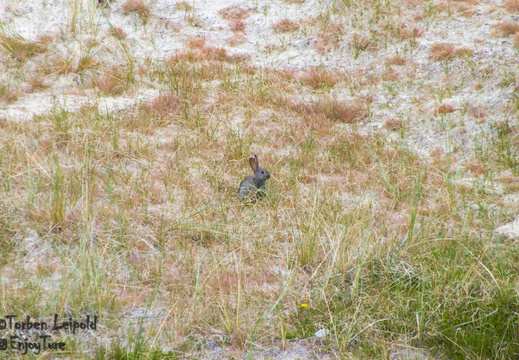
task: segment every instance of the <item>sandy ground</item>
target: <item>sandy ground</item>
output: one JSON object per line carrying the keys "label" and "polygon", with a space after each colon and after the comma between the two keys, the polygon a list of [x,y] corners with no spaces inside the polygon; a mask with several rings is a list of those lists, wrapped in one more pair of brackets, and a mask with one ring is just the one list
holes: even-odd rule
{"label": "sandy ground", "polygon": [[[283,19],[304,22],[317,15],[328,6],[332,6],[333,0],[307,0],[300,4],[274,0],[268,1],[239,0],[189,1],[194,9],[190,19],[169,0],[152,1],[152,18],[145,27],[136,15],[125,15],[122,10],[123,1],[112,1],[105,7],[99,7],[96,1],[79,1],[80,11],[74,11],[73,0],[2,0],[0,4],[0,19],[3,31],[19,35],[28,40],[37,40],[45,34],[62,38],[56,50],[76,58],[88,51],[85,43],[94,38],[103,45],[94,55],[108,63],[123,64],[121,53],[112,50],[118,46],[114,38],[108,35],[113,26],[126,32],[131,55],[141,67],[149,60],[161,62],[185,46],[186,38],[203,37],[209,45],[226,48],[229,54],[247,55],[253,65],[267,68],[300,70],[318,66],[357,74],[361,80],[386,70],[385,59],[396,54],[405,54],[413,60],[397,70],[404,79],[409,72],[415,76],[390,89],[382,85],[368,89],[364,95],[374,99],[370,119],[355,125],[363,133],[391,133],[383,127],[387,120],[394,118],[402,119],[410,131],[408,146],[427,160],[432,153],[460,148],[460,163],[472,151],[474,136],[478,131],[488,132],[489,124],[507,119],[514,95],[518,90],[513,82],[506,87],[501,84],[507,71],[517,78],[519,56],[511,38],[493,37],[493,26],[500,21],[517,21],[518,16],[505,11],[501,1],[474,2],[469,15],[455,12],[450,16],[438,16],[434,21],[421,23],[424,33],[411,48],[408,43],[389,43],[375,51],[362,51],[356,59],[351,44],[347,41],[324,53],[316,52],[316,32],[304,30],[279,34],[273,33],[271,25]],[[92,74],[55,76],[51,87],[43,91],[23,93],[17,101],[8,104],[0,103],[0,118],[15,122],[32,121],[35,115],[47,113],[57,106],[74,111],[87,103],[97,103],[102,112],[121,112],[156,96],[161,91],[151,83],[132,93],[114,97],[101,96],[91,87],[84,86]],[[447,75],[444,63],[430,60],[430,48],[437,42],[447,42],[474,50],[470,65],[464,60],[451,61]],[[227,40],[234,35],[218,11],[230,6],[237,6],[250,11],[245,20],[247,27],[241,44],[230,46]],[[267,350],[256,357],[286,359],[321,358],[312,349],[312,342],[289,345],[289,351]],[[448,84],[453,89],[444,101],[454,107],[457,120],[449,117],[447,126],[434,112],[442,97],[439,90]],[[425,358],[424,354],[414,350],[394,349],[391,359]],[[0,82],[24,81],[23,72],[14,74],[0,64]],[[519,238],[519,219],[498,229],[499,234]],[[469,106],[480,109],[485,116],[472,116],[463,110]],[[351,96],[346,89],[334,89],[336,97],[347,99]],[[407,13],[409,23],[413,21],[413,1],[409,1]],[[77,33],[70,36],[70,27],[76,14]],[[227,356],[215,350],[210,357],[219,359]],[[336,131],[346,130],[353,125],[340,125]],[[471,179],[467,179],[458,186],[471,186]],[[388,134],[398,141],[398,134]]]}
{"label": "sandy ground", "polygon": [[[60,43],[60,51],[76,55],[86,52],[83,43],[95,36],[108,49],[114,45],[114,40],[106,35],[112,27],[121,28],[126,33],[132,56],[138,60],[162,61],[179,49],[184,48],[188,37],[203,37],[213,46],[226,48],[230,54],[248,55],[253,65],[278,69],[283,68],[302,69],[317,66],[338,70],[361,72],[368,75],[383,71],[385,58],[400,53],[411,54],[412,64],[403,71],[416,71],[416,77],[399,91],[391,92],[381,86],[377,91],[365,94],[374,97],[373,114],[363,127],[364,132],[380,128],[389,117],[405,118],[414,134],[411,146],[423,155],[428,155],[437,145],[447,149],[447,138],[465,144],[479,125],[477,119],[463,117],[464,126],[445,130],[429,111],[438,103],[438,96],[430,89],[437,86],[440,79],[447,83],[451,80],[457,88],[445,101],[459,110],[468,103],[483,107],[490,121],[501,120],[498,110],[509,102],[516,88],[499,86],[501,73],[493,73],[487,77],[483,89],[473,88],[481,73],[493,69],[514,71],[519,62],[516,51],[510,40],[491,36],[495,24],[501,20],[515,21],[516,17],[499,8],[500,1],[485,1],[473,6],[474,15],[467,17],[461,13],[448,17],[440,17],[433,23],[425,24],[424,35],[417,38],[415,48],[400,44],[389,44],[374,52],[361,52],[357,59],[352,58],[352,47],[346,40],[337,48],[323,54],[316,51],[316,34],[306,30],[281,35],[273,33],[271,25],[284,18],[302,22],[316,15],[332,1],[318,1],[308,0],[300,4],[281,1],[219,1],[191,1],[196,18],[194,27],[187,22],[185,12],[176,9],[173,1],[152,1],[153,19],[144,27],[136,16],[124,15],[119,1],[110,2],[106,9],[99,9],[94,1],[83,1],[78,22],[80,29],[77,35]],[[32,0],[28,1],[4,0],[4,13],[0,15],[4,28],[29,40],[37,40],[41,34],[65,35],[73,13],[72,2],[63,0]],[[47,91],[25,95],[16,102],[0,108],[0,116],[16,121],[30,120],[34,114],[45,113],[58,104],[71,109],[78,108],[95,94],[95,90],[81,88],[86,79],[71,75],[62,77]],[[459,47],[465,47],[474,51],[470,72],[463,60],[452,62],[446,80],[444,63],[429,60],[431,45],[437,42],[450,42]],[[247,26],[244,42],[230,47],[225,40],[234,35],[229,28],[229,24],[217,11],[230,6],[238,6],[251,12],[245,20]],[[122,110],[158,93],[151,83],[149,89],[141,89],[131,96],[104,98],[100,105],[108,111]],[[107,61],[118,63],[117,56],[107,50],[94,54]],[[347,92],[339,88],[337,96],[347,98]],[[277,47],[274,51],[267,50],[269,45]]]}

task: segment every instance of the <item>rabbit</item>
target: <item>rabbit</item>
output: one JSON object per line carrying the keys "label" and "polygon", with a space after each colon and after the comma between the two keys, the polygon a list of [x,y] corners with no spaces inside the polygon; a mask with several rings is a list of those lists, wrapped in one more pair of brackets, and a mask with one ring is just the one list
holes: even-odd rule
{"label": "rabbit", "polygon": [[266,181],[271,177],[270,172],[266,169],[259,166],[258,158],[256,154],[254,157],[250,157],[249,161],[250,165],[254,172],[254,175],[250,175],[244,178],[240,183],[238,193],[241,198],[245,198],[251,196],[259,196],[261,197],[265,195],[266,186],[265,185]]}

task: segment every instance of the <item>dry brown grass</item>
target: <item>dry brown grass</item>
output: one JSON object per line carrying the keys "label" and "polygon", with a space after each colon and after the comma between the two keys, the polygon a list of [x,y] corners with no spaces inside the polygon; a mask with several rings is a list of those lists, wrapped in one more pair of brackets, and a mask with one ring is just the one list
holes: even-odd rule
{"label": "dry brown grass", "polygon": [[419,38],[423,36],[425,32],[423,29],[415,25],[410,25],[403,23],[401,23],[391,29],[391,33],[392,37],[400,41]]}
{"label": "dry brown grass", "polygon": [[169,93],[167,94],[160,95],[150,102],[144,107],[145,111],[150,114],[151,119],[156,119],[162,122],[166,121],[170,121],[178,118],[182,103],[182,97]]}
{"label": "dry brown grass", "polygon": [[504,21],[502,21],[494,25],[494,35],[500,37],[508,37],[515,34],[519,33],[519,24],[516,22]]}
{"label": "dry brown grass", "polygon": [[339,41],[330,34],[322,31],[317,33],[317,41],[314,45],[315,48],[318,53],[323,54],[339,47]]}
{"label": "dry brown grass", "polygon": [[190,50],[179,50],[174,54],[169,57],[167,62],[171,65],[186,62],[196,62],[205,60],[223,62],[239,63],[245,60],[244,56],[236,55],[228,55],[225,48],[209,46],[202,45],[201,47]]}
{"label": "dry brown grass", "polygon": [[324,24],[318,26],[318,29],[316,35],[316,42],[314,46],[317,52],[322,53],[320,54],[339,48],[340,44],[343,39],[346,29],[344,25],[338,22],[329,21]]}
{"label": "dry brown grass", "polygon": [[54,75],[52,74],[64,75],[69,73],[74,72],[74,64],[73,59],[65,57],[60,54],[56,54],[49,57],[45,63],[38,69],[46,75]]}
{"label": "dry brown grass", "polygon": [[204,55],[204,58],[209,60],[224,61],[228,61],[232,59],[232,56],[227,55],[227,50],[223,48],[220,48],[207,46],[201,49]]}
{"label": "dry brown grass", "polygon": [[246,23],[244,21],[240,20],[235,20],[230,22],[230,27],[231,31],[236,32],[245,32],[246,27]]}
{"label": "dry brown grass", "polygon": [[38,74],[33,74],[28,78],[27,82],[29,86],[29,92],[36,92],[43,91],[49,88],[50,84],[49,83],[45,81],[45,79],[42,75]]}
{"label": "dry brown grass", "polygon": [[264,50],[268,52],[278,51],[282,50],[282,48],[281,44],[275,43],[270,43],[266,45],[265,44]]}
{"label": "dry brown grass", "polygon": [[477,162],[468,165],[467,168],[470,171],[476,176],[481,176],[487,173],[488,170],[485,167],[482,163]]}
{"label": "dry brown grass", "polygon": [[193,10],[193,8],[191,4],[187,1],[181,1],[176,3],[175,4],[175,8],[180,11],[188,12]]}
{"label": "dry brown grass", "polygon": [[126,38],[127,36],[127,35],[123,29],[119,27],[113,27],[110,32],[111,35],[117,39],[121,40]]}
{"label": "dry brown grass", "polygon": [[235,34],[234,35],[230,37],[225,40],[227,44],[228,44],[231,46],[237,46],[242,44],[247,41],[246,35],[245,37],[243,34]]}
{"label": "dry brown grass", "polygon": [[473,57],[474,53],[474,50],[469,48],[464,47],[460,47],[455,50],[455,56],[458,57],[470,58]]}
{"label": "dry brown grass", "polygon": [[384,81],[393,81],[391,82],[397,81],[400,77],[401,75],[397,72],[393,70],[388,70],[383,73],[382,76],[381,76]]}
{"label": "dry brown grass", "polygon": [[149,4],[142,0],[126,0],[122,6],[123,14],[129,14],[133,13],[137,14],[141,21],[145,24],[147,24],[151,15],[151,8]]}
{"label": "dry brown grass", "polygon": [[459,48],[455,48],[455,45],[452,43],[435,43],[431,48],[429,58],[434,61],[450,61],[456,58],[463,57],[469,57],[473,56],[474,50],[463,47]]}
{"label": "dry brown grass", "polygon": [[511,175],[505,175],[496,180],[504,184],[507,190],[511,192],[516,193],[519,191],[519,177]]}
{"label": "dry brown grass", "polygon": [[378,47],[375,41],[370,37],[360,33],[356,32],[352,34],[351,39],[351,43],[353,47],[356,51],[374,51],[378,49]]}
{"label": "dry brown grass", "polygon": [[475,82],[472,87],[475,90],[479,90],[483,89],[484,86],[483,83],[479,82]]}
{"label": "dry brown grass", "polygon": [[390,118],[385,121],[384,127],[390,130],[395,131],[400,129],[403,128],[404,124],[402,120],[397,118]]}
{"label": "dry brown grass", "polygon": [[0,101],[1,101],[7,104],[17,101],[19,97],[20,93],[20,91],[4,85],[0,85]]}
{"label": "dry brown grass", "polygon": [[519,13],[519,0],[506,0],[504,3],[505,9],[510,12],[513,13]]}
{"label": "dry brown grass", "polygon": [[385,63],[387,65],[391,65],[402,66],[406,64],[407,60],[407,58],[403,56],[400,55],[396,55],[391,57],[386,58]]}
{"label": "dry brown grass", "polygon": [[289,104],[290,109],[303,116],[310,117],[323,118],[334,122],[347,123],[351,123],[359,121],[366,118],[368,114],[366,106],[358,101],[341,101],[328,96],[319,97],[317,101],[309,103],[292,102]]}
{"label": "dry brown grass", "polygon": [[479,0],[456,0],[456,2],[461,3],[463,3],[471,5],[477,5],[481,3],[481,1]]}
{"label": "dry brown grass", "polygon": [[171,66],[188,62],[194,62],[204,60],[204,53],[198,49],[195,49],[195,51],[191,50],[178,50],[172,55],[167,59],[167,65]]}
{"label": "dry brown grass", "polygon": [[429,58],[435,61],[445,61],[450,60],[454,58],[455,50],[454,44],[450,43],[435,43],[431,48],[430,54]]}
{"label": "dry brown grass", "polygon": [[312,67],[302,73],[300,77],[301,82],[308,86],[312,87],[314,89],[320,89],[331,88],[335,86],[340,80],[340,74],[336,72],[327,70],[317,67]]}
{"label": "dry brown grass", "polygon": [[200,49],[204,47],[206,42],[206,39],[203,37],[189,37],[187,40],[186,45],[191,49]]}
{"label": "dry brown grass", "polygon": [[94,82],[96,87],[102,92],[106,94],[114,96],[123,94],[127,87],[127,79],[126,75],[122,72],[120,68],[116,66],[114,66],[109,69],[105,70]]}
{"label": "dry brown grass", "polygon": [[471,17],[477,14],[477,10],[475,6],[473,5],[478,5],[471,2],[467,3],[458,2],[460,3],[456,3],[455,10],[455,11],[463,16],[467,17]]}
{"label": "dry brown grass", "polygon": [[79,74],[80,74],[94,70],[95,70],[101,67],[103,65],[92,55],[94,54],[87,54],[85,55],[80,57],[75,63],[72,69],[74,73]]}
{"label": "dry brown grass", "polygon": [[0,49],[6,54],[10,56],[19,61],[25,61],[40,54],[48,52],[51,49],[44,43],[28,41],[19,36],[9,36],[4,33],[0,33]]}
{"label": "dry brown grass", "polygon": [[488,113],[485,107],[480,105],[470,105],[467,110],[468,113],[472,116],[477,119],[485,119],[488,114]]}
{"label": "dry brown grass", "polygon": [[37,36],[37,42],[41,44],[46,46],[50,46],[53,40],[54,41],[56,37],[56,35],[48,34],[42,34]]}
{"label": "dry brown grass", "polygon": [[218,12],[222,17],[223,18],[230,21],[234,21],[243,20],[249,16],[249,11],[245,9],[241,8],[237,6],[230,6],[232,7],[227,7],[218,11]]}
{"label": "dry brown grass", "polygon": [[272,24],[271,28],[277,33],[293,32],[298,30],[300,28],[300,24],[292,20],[288,19],[284,19]]}
{"label": "dry brown grass", "polygon": [[435,110],[435,114],[439,115],[442,114],[446,114],[451,113],[457,110],[456,107],[450,104],[441,104],[437,106]]}

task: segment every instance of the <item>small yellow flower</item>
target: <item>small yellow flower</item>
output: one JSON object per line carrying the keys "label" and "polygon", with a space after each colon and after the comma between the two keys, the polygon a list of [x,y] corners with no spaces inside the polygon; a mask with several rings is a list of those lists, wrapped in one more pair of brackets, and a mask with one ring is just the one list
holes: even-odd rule
{"label": "small yellow flower", "polygon": [[309,300],[305,297],[304,297],[300,305],[302,307],[307,307],[309,306],[308,301]]}

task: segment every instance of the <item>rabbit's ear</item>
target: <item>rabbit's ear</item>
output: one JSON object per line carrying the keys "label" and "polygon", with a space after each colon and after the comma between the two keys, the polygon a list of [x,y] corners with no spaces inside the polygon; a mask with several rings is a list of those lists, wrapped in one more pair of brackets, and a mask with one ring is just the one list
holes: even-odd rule
{"label": "rabbit's ear", "polygon": [[258,163],[258,159],[257,155],[254,155],[254,157],[250,157],[249,161],[251,168],[255,171],[257,170],[259,166]]}

